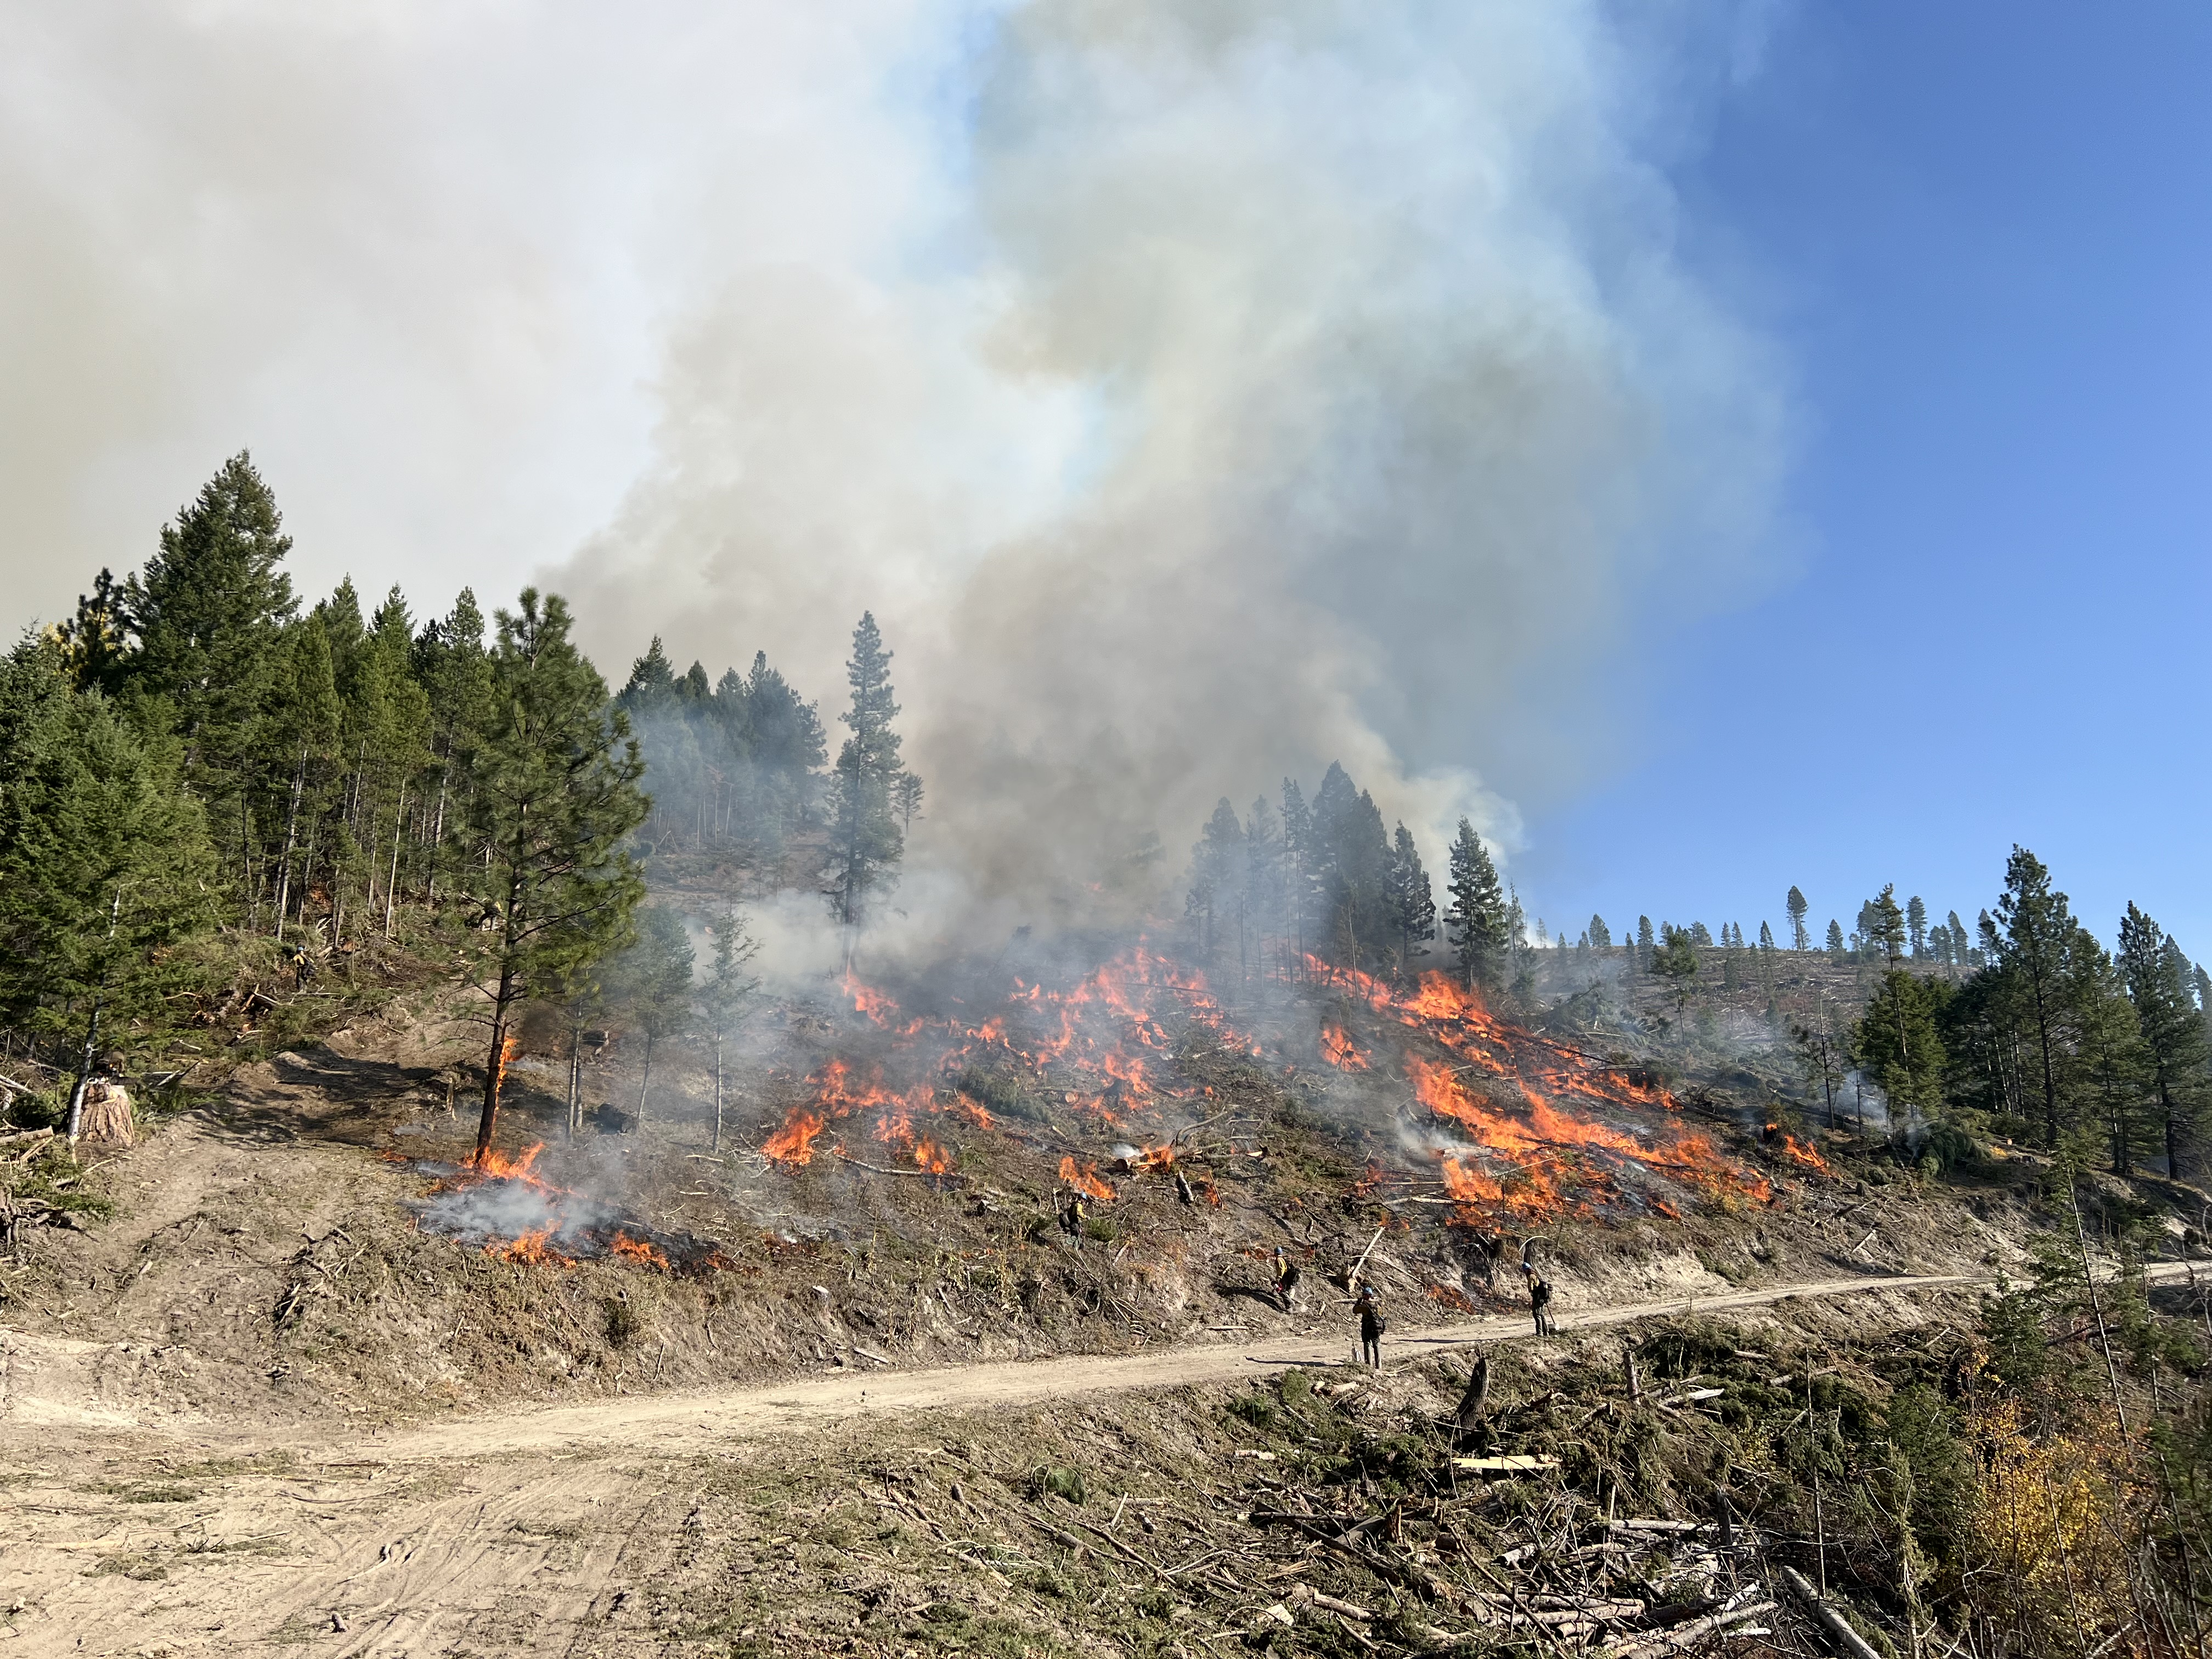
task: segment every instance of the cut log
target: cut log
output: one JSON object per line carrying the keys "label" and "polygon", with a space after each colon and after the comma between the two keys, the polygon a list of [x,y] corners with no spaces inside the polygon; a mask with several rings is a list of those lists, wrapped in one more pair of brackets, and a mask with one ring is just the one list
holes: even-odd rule
{"label": "cut log", "polygon": [[1838,1652],[1849,1659],[1881,1659],[1880,1656],[1850,1626],[1841,1612],[1820,1598],[1812,1585],[1796,1568],[1785,1566],[1781,1571],[1785,1583],[1830,1636]]}
{"label": "cut log", "polygon": [[1504,1455],[1485,1456],[1455,1456],[1450,1462],[1455,1470],[1487,1474],[1535,1473],[1557,1469],[1561,1466],[1559,1458],[1528,1455]]}

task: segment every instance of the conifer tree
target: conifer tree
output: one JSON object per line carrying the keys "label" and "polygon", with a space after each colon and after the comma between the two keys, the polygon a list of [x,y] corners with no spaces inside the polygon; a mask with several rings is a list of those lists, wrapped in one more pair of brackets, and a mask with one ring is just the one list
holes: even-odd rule
{"label": "conifer tree", "polygon": [[852,705],[841,719],[851,732],[841,749],[832,781],[832,852],[835,859],[828,895],[832,916],[846,931],[848,959],[872,895],[892,883],[904,846],[894,803],[894,788],[902,771],[899,759],[900,739],[891,724],[899,712],[890,678],[890,653],[884,649],[872,613],[865,613],[853,635],[853,655],[847,665]]}
{"label": "conifer tree", "polygon": [[1649,915],[1639,915],[1636,939],[1636,947],[1632,957],[1633,963],[1649,972],[1657,943],[1657,939]]}
{"label": "conifer tree", "polygon": [[125,674],[125,696],[140,708],[143,728],[173,731],[182,746],[184,781],[207,804],[210,838],[236,858],[233,869],[241,892],[253,891],[252,806],[271,679],[280,660],[276,641],[297,607],[283,562],[291,548],[273,495],[243,452],[228,462],[161,535],[158,550],[124,588],[123,606],[137,641]]}
{"label": "conifer tree", "polygon": [[1279,936],[1285,924],[1285,880],[1284,838],[1278,816],[1263,796],[1253,801],[1245,826],[1243,914],[1249,919],[1251,933],[1249,949],[1240,946],[1240,977],[1249,978],[1254,957],[1258,957],[1263,976],[1265,972],[1264,941],[1271,933]]}
{"label": "conifer tree", "polygon": [[2128,995],[2136,1011],[2153,1105],[2171,1179],[2192,1180],[2197,1173],[2209,1093],[2212,1093],[2212,1050],[2208,1050],[2204,1022],[2192,996],[2191,964],[2176,941],[2131,902],[2120,924],[2118,963]]}
{"label": "conifer tree", "polygon": [[1386,960],[1395,936],[1389,893],[1390,842],[1372,796],[1357,787],[1340,763],[1331,763],[1313,799],[1311,817],[1312,848],[1320,915],[1329,952],[1348,965],[1358,967]]}
{"label": "conifer tree", "polygon": [[1762,921],[1758,947],[1763,951],[1771,951],[1776,949],[1776,942],[1770,926],[1766,921]]}
{"label": "conifer tree", "polygon": [[319,612],[288,629],[282,685],[272,721],[272,736],[290,759],[291,775],[284,811],[284,827],[274,892],[274,934],[283,940],[292,900],[302,826],[313,819],[321,803],[323,787],[336,761],[343,718],[328,634]]}
{"label": "conifer tree", "polygon": [[95,580],[92,593],[80,595],[71,620],[58,625],[53,633],[61,647],[64,665],[76,690],[98,690],[112,697],[120,691],[128,666],[130,623],[125,590],[104,567]]}
{"label": "conifer tree", "polygon": [[1297,972],[1304,972],[1304,959],[1311,942],[1316,890],[1315,834],[1312,813],[1296,780],[1285,776],[1282,787],[1282,818],[1287,912]]}
{"label": "conifer tree", "polygon": [[1839,921],[1832,918],[1826,930],[1826,951],[1832,962],[1841,963],[1844,959],[1846,952],[1846,943]]}
{"label": "conifer tree", "polygon": [[749,936],[737,911],[725,908],[712,922],[713,953],[709,972],[696,994],[700,1021],[712,1044],[713,1122],[712,1149],[719,1151],[722,1133],[726,1097],[725,1046],[758,981],[745,974],[744,968],[760,949],[758,942]]}
{"label": "conifer tree", "polygon": [[696,963],[695,951],[681,915],[665,903],[640,906],[635,915],[635,939],[616,961],[610,976],[621,1007],[643,1036],[638,1096],[633,1119],[633,1132],[641,1130],[645,1122],[654,1049],[663,1039],[680,1035],[690,1027],[694,1011],[692,986]]}
{"label": "conifer tree", "polygon": [[1613,945],[1613,939],[1609,929],[1601,916],[1594,913],[1589,921],[1587,938],[1591,946],[1598,950],[1610,950]]}
{"label": "conifer tree", "polygon": [[[484,621],[472,589],[463,587],[447,617],[428,625],[416,644],[415,678],[425,692],[428,704],[436,775],[436,794],[427,832],[434,854],[444,844],[447,822],[457,789],[465,787],[471,760],[490,717],[492,694],[491,663],[484,644]],[[436,871],[434,863],[428,895],[434,902]]]}
{"label": "conifer tree", "polygon": [[1809,908],[1808,903],[1800,890],[1794,884],[1789,890],[1785,902],[1785,908],[1790,927],[1794,950],[1802,952],[1811,948],[1806,920]]}
{"label": "conifer tree", "polygon": [[482,920],[466,933],[477,979],[491,981],[490,1042],[476,1152],[480,1161],[493,1146],[513,1017],[525,997],[568,983],[579,969],[625,944],[643,885],[635,861],[622,848],[624,838],[644,821],[649,804],[637,786],[644,767],[621,712],[610,708],[605,684],[570,640],[571,617],[564,601],[526,587],[515,612],[497,612],[490,714],[474,768],[466,829],[482,856],[453,866]]}
{"label": "conifer tree", "polygon": [[2015,971],[2023,1003],[2024,1020],[2036,1061],[2046,1146],[2057,1146],[2061,1132],[2061,1084],[2066,1061],[2068,1014],[2063,990],[2069,959],[2078,929],[2064,894],[2053,890],[2047,868],[2027,849],[2016,845],[2008,861],[2005,891],[1998,902],[1996,948],[2000,963]]}
{"label": "conifer tree", "polygon": [[1435,938],[1437,911],[1431,879],[1421,861],[1413,835],[1401,822],[1395,826],[1389,872],[1390,908],[1400,936],[1401,972],[1408,972],[1416,945]]}
{"label": "conifer tree", "polygon": [[0,664],[0,1005],[11,1025],[70,1039],[77,1066],[68,1131],[73,1139],[84,1085],[101,1049],[164,1013],[163,993],[173,988],[165,948],[213,920],[208,893],[215,868],[200,805],[179,787],[168,756],[144,741],[100,694],[79,691],[59,641],[27,640]]}
{"label": "conifer tree", "polygon": [[913,822],[922,816],[921,807],[925,793],[922,781],[912,773],[902,771],[894,781],[892,789],[893,805],[898,814],[902,840],[910,835]]}
{"label": "conifer tree", "polygon": [[1676,996],[1678,1013],[1685,1008],[1700,967],[1699,955],[1691,931],[1666,925],[1658,945],[1649,958],[1649,971],[1666,980]]}
{"label": "conifer tree", "polygon": [[1222,919],[1237,920],[1245,850],[1243,828],[1227,797],[1221,797],[1193,849],[1193,860],[1184,914],[1197,927],[1200,957],[1209,964],[1216,955]]}
{"label": "conifer tree", "polygon": [[1923,898],[1916,894],[1911,897],[1905,910],[1905,921],[1911,956],[1916,961],[1925,957],[1929,925],[1927,907]]}
{"label": "conifer tree", "polygon": [[1937,1030],[1936,1016],[1945,993],[1942,985],[1893,966],[1886,970],[1878,988],[1854,1030],[1850,1051],[1859,1067],[1876,1081],[1894,1106],[1904,1105],[1932,1117],[1941,1107],[1946,1054]]}
{"label": "conifer tree", "polygon": [[1906,939],[1905,916],[1894,900],[1894,884],[1889,884],[1862,909],[1861,935],[1869,948],[1879,950],[1887,962],[1893,964],[1903,957]]}
{"label": "conifer tree", "polygon": [[1449,855],[1446,927],[1456,965],[1470,988],[1496,988],[1504,983],[1507,969],[1507,920],[1504,896],[1492,860],[1468,818],[1462,817]]}

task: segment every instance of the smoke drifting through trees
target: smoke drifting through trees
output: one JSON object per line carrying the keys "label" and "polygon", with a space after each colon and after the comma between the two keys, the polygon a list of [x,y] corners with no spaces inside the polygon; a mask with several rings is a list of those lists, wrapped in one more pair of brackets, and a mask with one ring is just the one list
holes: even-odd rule
{"label": "smoke drifting through trees", "polygon": [[[1341,759],[1383,817],[1438,847],[1464,815],[1492,842],[1514,838],[1514,811],[1472,772],[1512,739],[1517,757],[1581,755],[1596,707],[1540,666],[1606,638],[1633,595],[1698,605],[1735,590],[1780,453],[1775,382],[1756,345],[1715,311],[1666,250],[1664,185],[1631,161],[1641,94],[1599,17],[1569,8],[1210,9],[1048,0],[1010,14],[981,58],[969,155],[976,282],[923,292],[743,270],[672,349],[662,456],[615,521],[559,578],[615,638],[637,639],[684,615],[684,641],[761,633],[875,598],[898,624],[913,762],[935,790],[934,833],[918,839],[902,902],[986,941],[1019,921],[1129,915],[1160,901],[1176,871],[1142,852],[1204,819],[1224,782],[1233,800]],[[1358,874],[1347,889],[1363,953],[1390,927]],[[982,351],[948,359],[940,336],[948,313],[969,321]],[[826,679],[829,640],[805,639],[802,678]],[[1012,503],[1035,463],[1065,482]]]}

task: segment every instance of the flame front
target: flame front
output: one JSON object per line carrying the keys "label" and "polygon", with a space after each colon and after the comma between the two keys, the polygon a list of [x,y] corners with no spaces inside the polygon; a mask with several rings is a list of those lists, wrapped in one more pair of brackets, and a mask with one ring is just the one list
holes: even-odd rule
{"label": "flame front", "polygon": [[1101,1201],[1113,1202],[1116,1196],[1113,1188],[1097,1176],[1094,1166],[1088,1164],[1079,1166],[1073,1156],[1063,1156],[1059,1170],[1060,1180],[1068,1186]]}

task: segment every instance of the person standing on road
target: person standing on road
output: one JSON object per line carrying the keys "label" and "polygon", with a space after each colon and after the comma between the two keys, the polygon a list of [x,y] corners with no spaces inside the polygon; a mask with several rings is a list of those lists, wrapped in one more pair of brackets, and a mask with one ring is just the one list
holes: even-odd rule
{"label": "person standing on road", "polygon": [[1554,1288],[1532,1265],[1527,1270],[1531,1309],[1534,1323],[1534,1334],[1540,1337],[1556,1334],[1556,1325],[1549,1311]]}
{"label": "person standing on road", "polygon": [[1387,1321],[1382,1313],[1370,1288],[1362,1286],[1355,1304],[1358,1317],[1362,1363],[1372,1369],[1380,1370],[1380,1340],[1387,1328]]}

